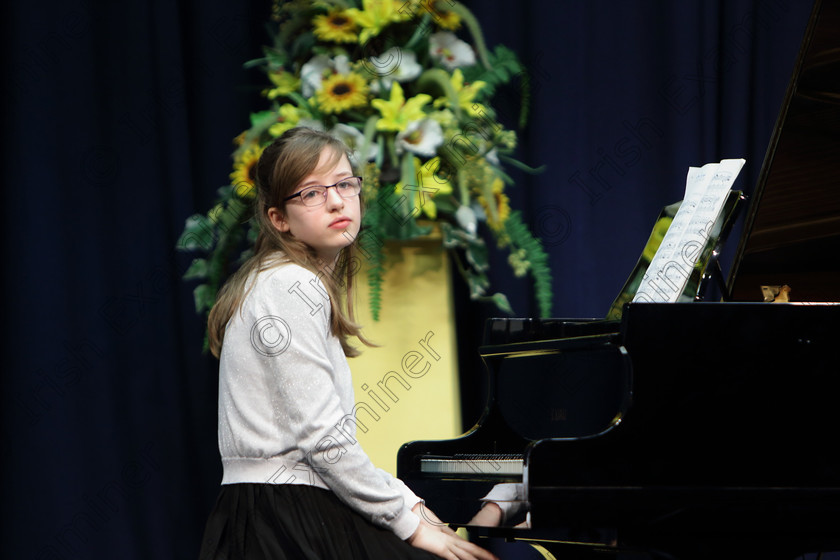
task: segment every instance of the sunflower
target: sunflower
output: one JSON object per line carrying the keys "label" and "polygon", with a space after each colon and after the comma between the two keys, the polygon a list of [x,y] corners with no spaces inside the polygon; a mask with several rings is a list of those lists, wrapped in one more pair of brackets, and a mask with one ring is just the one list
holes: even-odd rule
{"label": "sunflower", "polygon": [[321,89],[316,94],[316,98],[321,109],[326,113],[339,113],[352,108],[367,105],[368,86],[364,79],[359,75],[352,72],[348,74],[334,74],[325,79],[322,83]]}
{"label": "sunflower", "polygon": [[495,231],[502,231],[505,222],[508,218],[511,210],[508,196],[503,192],[504,186],[503,180],[497,177],[493,182],[491,187],[492,199],[492,206],[483,194],[478,196],[478,201],[484,209],[487,215],[487,223],[489,227]]}
{"label": "sunflower", "polygon": [[234,169],[230,176],[231,182],[234,187],[234,191],[237,196],[243,199],[253,199],[255,196],[255,178],[256,166],[263,149],[256,145],[252,145],[238,153],[235,159],[233,167]]}
{"label": "sunflower", "polygon": [[358,29],[354,20],[349,17],[343,10],[334,10],[326,14],[317,15],[313,20],[314,28],[313,32],[319,39],[339,43],[355,43],[358,39]]}

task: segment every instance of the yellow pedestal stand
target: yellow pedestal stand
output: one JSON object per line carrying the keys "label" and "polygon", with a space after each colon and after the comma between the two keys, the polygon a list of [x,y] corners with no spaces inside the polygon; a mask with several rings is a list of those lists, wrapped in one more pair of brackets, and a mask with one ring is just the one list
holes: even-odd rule
{"label": "yellow pedestal stand", "polygon": [[375,465],[395,475],[397,451],[403,443],[420,439],[450,439],[461,434],[460,409],[457,369],[457,350],[448,259],[438,239],[422,239],[409,242],[386,243],[387,263],[379,321],[373,321],[369,306],[369,294],[365,263],[356,279],[357,293],[355,300],[356,317],[368,339],[381,346],[372,348],[361,346],[362,355],[349,360],[354,380],[358,440]]}

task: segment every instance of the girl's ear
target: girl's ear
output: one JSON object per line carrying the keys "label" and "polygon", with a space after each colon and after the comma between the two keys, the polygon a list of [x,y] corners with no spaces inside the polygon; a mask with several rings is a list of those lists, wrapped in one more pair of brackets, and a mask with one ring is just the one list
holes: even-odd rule
{"label": "girl's ear", "polygon": [[283,232],[288,232],[290,228],[288,223],[285,219],[282,213],[276,207],[272,207],[268,210],[267,214],[272,224],[278,231]]}

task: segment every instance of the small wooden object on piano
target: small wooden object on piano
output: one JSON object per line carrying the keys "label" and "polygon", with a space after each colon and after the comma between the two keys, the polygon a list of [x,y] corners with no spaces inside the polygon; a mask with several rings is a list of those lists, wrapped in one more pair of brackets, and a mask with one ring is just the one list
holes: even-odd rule
{"label": "small wooden object on piano", "polygon": [[786,303],[791,301],[789,295],[792,289],[787,285],[762,285],[761,288],[764,302]]}

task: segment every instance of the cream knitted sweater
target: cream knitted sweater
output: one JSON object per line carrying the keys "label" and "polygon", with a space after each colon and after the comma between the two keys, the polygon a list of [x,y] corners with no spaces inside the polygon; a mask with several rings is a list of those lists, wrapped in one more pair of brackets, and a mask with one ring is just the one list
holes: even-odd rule
{"label": "cream knitted sweater", "polygon": [[344,502],[378,525],[388,528],[403,540],[412,535],[420,519],[410,510],[419,500],[402,482],[373,465],[356,439],[356,424],[353,413],[355,403],[350,369],[338,338],[331,334],[329,325],[330,303],[323,285],[315,274],[297,265],[285,263],[252,275],[241,309],[235,313],[227,325],[220,358],[219,413],[219,445],[224,471],[222,483],[306,484],[331,490]]}

